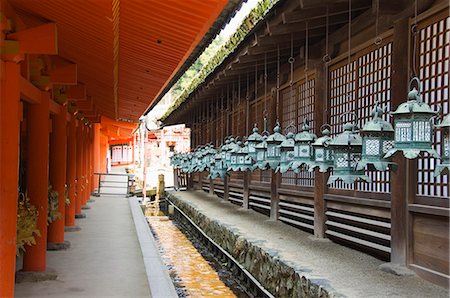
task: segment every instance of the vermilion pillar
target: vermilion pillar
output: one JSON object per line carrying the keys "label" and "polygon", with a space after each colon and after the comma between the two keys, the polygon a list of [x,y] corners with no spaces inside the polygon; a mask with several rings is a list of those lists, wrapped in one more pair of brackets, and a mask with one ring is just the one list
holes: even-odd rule
{"label": "vermilion pillar", "polygon": [[0,297],[12,297],[14,294],[14,283],[16,260],[16,238],[18,191],[19,151],[19,138],[21,111],[19,82],[20,70],[19,65],[12,62],[5,62],[4,67],[4,74],[0,76],[2,80],[0,82],[1,95],[0,106],[0,133],[1,139],[0,162],[0,258]]}
{"label": "vermilion pillar", "polygon": [[82,128],[82,124],[80,121],[76,121],[78,122],[76,134],[77,145],[76,156],[77,156],[76,161],[76,192],[75,209],[75,213],[77,214],[81,214],[82,200],[82,173],[83,145]]}
{"label": "vermilion pillar", "polygon": [[[99,123],[95,123],[93,127],[93,132],[94,136],[93,143],[93,172],[96,173],[100,172],[100,125]],[[93,192],[98,185],[98,176],[94,174],[92,189]]]}
{"label": "vermilion pillar", "polygon": [[89,137],[89,127],[85,125],[84,130],[84,178],[85,176],[84,183],[85,186],[84,191],[84,197],[83,205],[86,205],[88,200],[90,196],[90,188],[89,181],[90,183],[89,170],[89,148],[90,144]]}
{"label": "vermilion pillar", "polygon": [[82,187],[81,188],[81,206],[84,206],[86,203],[86,175],[86,159],[87,161],[86,154],[87,143],[86,130],[86,126],[82,123],[81,122],[82,140],[82,144],[81,151],[82,149],[81,168],[81,179],[80,179]]}
{"label": "vermilion pillar", "polygon": [[67,175],[66,179],[68,187],[68,194],[70,203],[65,209],[65,225],[70,227],[75,226],[75,222],[76,190],[76,182],[75,184],[76,176],[76,164],[77,156],[76,152],[77,134],[77,130],[75,117],[72,116],[68,126],[69,126],[67,140]]}
{"label": "vermilion pillar", "polygon": [[36,238],[36,245],[26,247],[23,259],[23,271],[42,272],[46,270],[47,227],[48,193],[48,183],[49,139],[49,93],[43,92],[40,104],[35,104],[29,105],[27,120],[27,141],[28,146],[27,155],[27,192],[30,199],[30,203],[36,207],[39,213],[37,224],[39,230],[42,236]]}
{"label": "vermilion pillar", "polygon": [[48,226],[48,237],[47,241],[51,243],[64,243],[65,194],[67,151],[67,106],[61,106],[60,112],[61,113],[54,115],[52,123],[52,131],[50,139],[50,171],[49,169],[50,182],[54,190],[58,191],[59,197],[59,202],[58,209],[62,217],[54,221]]}
{"label": "vermilion pillar", "polygon": [[100,151],[100,171],[102,172],[106,172],[107,168],[106,160],[107,150],[107,137],[103,135],[101,136]]}

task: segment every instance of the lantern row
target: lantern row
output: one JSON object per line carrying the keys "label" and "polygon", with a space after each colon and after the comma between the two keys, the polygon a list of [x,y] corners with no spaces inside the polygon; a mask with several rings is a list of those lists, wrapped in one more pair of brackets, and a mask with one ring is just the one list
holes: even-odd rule
{"label": "lantern row", "polygon": [[443,158],[440,164],[436,166],[435,175],[448,174],[450,167],[450,115],[445,116],[438,125],[433,125],[438,113],[432,110],[422,99],[420,81],[416,77],[410,82],[417,81],[418,91],[415,87],[409,92],[407,101],[403,103],[391,114],[394,118],[394,127],[381,117],[386,111],[380,107],[377,101],[371,115],[371,120],[364,124],[361,130],[357,127],[356,113],[349,113],[355,117],[344,118],[347,114],[341,116],[343,132],[331,138],[331,127],[326,124],[321,127],[322,136],[318,137],[312,133],[307,119],[304,120],[301,131],[296,134],[289,132],[282,135],[280,126],[277,122],[271,135],[266,131],[260,134],[258,129],[255,125],[252,133],[242,142],[231,136],[226,138],[223,145],[217,150],[210,144],[197,148],[194,152],[184,154],[176,152],[171,158],[171,165],[187,173],[209,171],[209,178],[223,177],[231,171],[249,171],[270,169],[282,173],[292,170],[297,173],[301,171],[307,171],[332,172],[327,183],[331,184],[338,180],[350,185],[357,180],[371,182],[370,178],[365,174],[365,169],[382,171],[391,170],[396,170],[396,164],[391,161],[392,156],[400,150],[406,158],[413,159],[425,152],[431,156],[440,159],[439,154],[432,148],[433,140],[433,127],[442,131],[443,138],[442,143]]}

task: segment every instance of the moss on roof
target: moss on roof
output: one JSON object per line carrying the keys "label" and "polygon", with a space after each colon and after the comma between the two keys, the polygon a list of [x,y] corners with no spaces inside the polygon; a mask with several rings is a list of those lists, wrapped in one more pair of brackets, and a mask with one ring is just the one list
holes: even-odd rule
{"label": "moss on roof", "polygon": [[161,118],[160,121],[165,121],[169,116],[173,112],[185,101],[189,98],[190,94],[195,91],[198,86],[205,81],[206,78],[234,51],[259,21],[263,19],[270,10],[279,0],[261,0],[256,7],[253,8],[249,14],[243,21],[241,25],[225,44],[217,52],[208,62],[205,66],[191,82],[189,86],[175,99],[173,103]]}

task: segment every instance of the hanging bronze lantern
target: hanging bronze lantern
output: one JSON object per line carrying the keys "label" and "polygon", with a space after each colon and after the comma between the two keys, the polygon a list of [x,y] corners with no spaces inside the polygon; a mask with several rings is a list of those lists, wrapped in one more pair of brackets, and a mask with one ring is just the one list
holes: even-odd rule
{"label": "hanging bronze lantern", "polygon": [[262,142],[264,140],[262,135],[258,133],[260,132],[259,131],[256,125],[255,126],[253,129],[253,133],[247,138],[248,146],[248,153],[252,158],[255,162],[257,159],[256,146]]}
{"label": "hanging bronze lantern", "polygon": [[[398,151],[402,151],[404,156],[409,159],[417,158],[421,153],[426,152],[434,157],[439,158],[439,154],[432,148],[433,141],[432,120],[436,116],[437,112],[434,111],[423,101],[421,91],[421,84],[419,79],[416,77],[410,81],[410,91],[408,95],[408,100],[400,105],[395,112],[391,112],[394,118],[394,128],[395,132],[394,147],[386,153],[385,158],[390,157]],[[414,87],[411,91],[411,86],[414,81],[417,82],[419,90]]]}
{"label": "hanging bronze lantern", "polygon": [[312,155],[313,157],[310,163],[309,171],[311,172],[318,168],[320,172],[327,172],[328,169],[333,168],[334,160],[334,153],[332,149],[329,145],[332,139],[330,136],[331,132],[331,127],[327,124],[321,126],[322,137],[317,138],[311,145],[312,149]]}
{"label": "hanging bronze lantern", "polygon": [[372,119],[365,124],[360,132],[361,133],[363,145],[362,150],[362,156],[361,161],[358,162],[357,170],[364,170],[367,166],[369,170],[374,170],[383,171],[396,168],[395,164],[388,159],[384,158],[385,154],[391,149],[393,148],[394,138],[394,130],[392,126],[389,122],[382,119],[382,116],[385,111],[381,108],[379,106],[377,101],[371,115]]}
{"label": "hanging bronze lantern", "polygon": [[434,173],[435,177],[441,175],[448,175],[450,171],[450,115],[446,115],[443,119],[439,124],[435,125],[436,128],[441,130],[442,135],[443,133],[442,146],[442,159],[441,164],[437,165]]}
{"label": "hanging bronze lantern", "polygon": [[208,144],[203,148],[202,153],[202,159],[201,163],[199,167],[200,167],[199,171],[205,171],[209,169],[214,161],[214,157],[216,153],[216,151],[212,145],[210,144]]}
{"label": "hanging bronze lantern", "polygon": [[239,167],[238,164],[239,164],[238,160],[239,156],[239,152],[241,148],[241,142],[239,141],[235,142],[231,141],[229,145],[230,161],[230,163],[228,169],[230,171],[239,171]]}
{"label": "hanging bronze lantern", "polygon": [[214,155],[214,161],[210,168],[210,173],[208,177],[212,179],[217,178],[224,178],[227,173],[227,167],[223,158],[222,159],[222,154],[219,152]]}
{"label": "hanging bronze lantern", "polygon": [[356,124],[348,122],[343,125],[344,131],[331,140],[328,145],[334,151],[334,159],[333,172],[328,180],[328,184],[331,184],[338,180],[342,180],[345,184],[351,184],[358,180],[361,180],[371,182],[371,180],[368,176],[364,174],[364,170],[357,170],[357,163],[361,160],[362,148],[362,139],[356,130]]}
{"label": "hanging bronze lantern", "polygon": [[269,135],[266,140],[267,144],[267,153],[266,158],[269,168],[276,170],[280,163],[281,159],[281,154],[280,145],[286,138],[285,136],[281,134],[281,128],[278,122],[274,128],[273,133],[274,134]]}
{"label": "hanging bronze lantern", "polygon": [[316,141],[317,137],[315,134],[310,132],[309,122],[305,117],[302,127],[302,131],[296,135],[294,139],[295,141],[294,156],[293,161],[291,167],[296,173],[299,173],[302,167],[308,168],[314,165],[313,161],[314,161],[313,149],[312,144]]}
{"label": "hanging bronze lantern", "polygon": [[292,163],[294,159],[294,152],[295,142],[294,138],[295,136],[293,132],[288,132],[286,136],[286,138],[280,145],[281,158],[280,159],[280,165],[277,167],[276,172],[284,173],[288,171],[291,167]]}
{"label": "hanging bronze lantern", "polygon": [[252,158],[248,153],[248,149],[247,145],[242,146],[242,144],[239,140],[231,149],[231,164],[228,170],[235,171],[242,171],[253,170],[253,162]]}
{"label": "hanging bronze lantern", "polygon": [[263,139],[259,144],[255,145],[256,155],[256,160],[255,167],[256,169],[265,170],[268,168],[268,163],[266,158],[267,154],[267,141],[266,141],[268,137],[269,136],[263,135]]}

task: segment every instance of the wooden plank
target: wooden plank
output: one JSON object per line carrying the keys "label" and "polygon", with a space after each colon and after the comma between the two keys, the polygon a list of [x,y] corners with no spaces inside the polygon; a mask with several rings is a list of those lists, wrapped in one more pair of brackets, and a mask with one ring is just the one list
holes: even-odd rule
{"label": "wooden plank", "polygon": [[249,202],[249,205],[252,206],[264,209],[271,210],[271,207],[269,206],[256,203],[252,202]]}
{"label": "wooden plank", "polygon": [[390,223],[381,221],[364,218],[346,214],[336,212],[332,211],[328,211],[327,210],[326,215],[330,217],[334,217],[338,218],[352,221],[376,226],[389,229],[391,228],[391,224]]}
{"label": "wooden plank", "polygon": [[251,196],[250,197],[250,201],[257,201],[265,203],[269,205],[270,204],[270,200],[268,199],[264,199],[259,197]]}
{"label": "wooden plank", "polygon": [[416,264],[410,264],[410,268],[419,276],[424,279],[438,285],[448,289],[449,288],[450,280],[450,276],[424,267]]}
{"label": "wooden plank", "polygon": [[312,192],[301,191],[297,190],[289,189],[284,186],[280,186],[279,190],[280,195],[284,195],[296,197],[312,198],[314,197],[314,193]]}
{"label": "wooden plank", "polygon": [[294,209],[296,209],[312,213],[314,213],[314,208],[312,207],[307,207],[302,205],[298,205],[287,203],[282,201],[278,204],[282,207],[286,207]]}
{"label": "wooden plank", "polygon": [[371,242],[361,239],[351,236],[340,233],[335,231],[329,230],[327,230],[325,234],[330,235],[347,241],[352,242],[374,249],[389,253],[391,252],[391,249],[388,247]]}
{"label": "wooden plank", "polygon": [[279,218],[280,222],[281,221],[289,223],[300,227],[310,229],[308,230],[313,230],[314,226],[303,222],[297,221],[281,216]]}
{"label": "wooden plank", "polygon": [[432,215],[441,216],[446,218],[450,217],[450,210],[449,208],[433,206],[429,206],[417,204],[409,204],[408,207],[409,212],[419,213]]}
{"label": "wooden plank", "polygon": [[280,209],[279,213],[289,215],[296,217],[311,221],[312,222],[314,221],[314,217],[312,216],[300,213],[286,210]]}
{"label": "wooden plank", "polygon": [[332,209],[333,209],[350,212],[364,215],[378,217],[388,219],[390,219],[391,215],[389,210],[388,209],[380,208],[376,208],[368,206],[351,204],[348,204],[340,202],[327,201],[326,206],[327,210]]}
{"label": "wooden plank", "polygon": [[336,227],[338,228],[347,230],[352,232],[361,234],[363,235],[381,239],[383,240],[390,241],[390,235],[380,233],[366,229],[361,228],[341,223],[336,222],[331,220],[327,220],[325,225]]}
{"label": "wooden plank", "polygon": [[391,205],[389,202],[382,200],[378,200],[361,198],[348,196],[341,196],[328,194],[324,194],[324,199],[328,201],[336,201],[345,203],[361,205],[370,206],[389,209]]}

